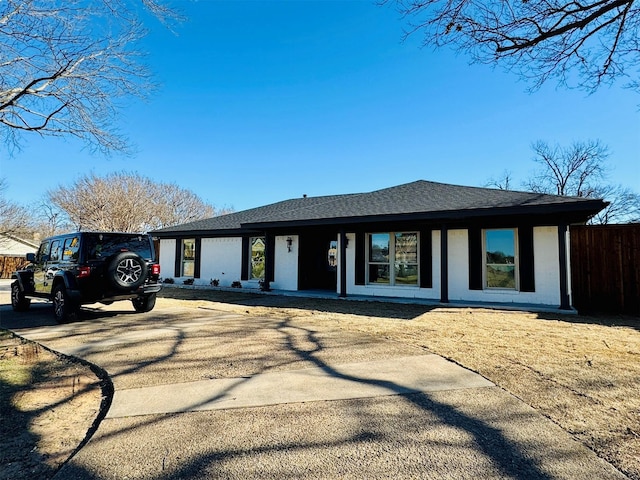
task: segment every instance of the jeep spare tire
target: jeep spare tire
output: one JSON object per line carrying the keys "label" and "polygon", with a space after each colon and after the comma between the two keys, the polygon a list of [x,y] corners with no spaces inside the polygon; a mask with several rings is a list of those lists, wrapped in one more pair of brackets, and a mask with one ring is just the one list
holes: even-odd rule
{"label": "jeep spare tire", "polygon": [[139,287],[146,280],[148,268],[145,260],[135,253],[131,252],[121,252],[114,257],[109,264],[107,270],[107,277],[110,283],[117,289],[129,290]]}

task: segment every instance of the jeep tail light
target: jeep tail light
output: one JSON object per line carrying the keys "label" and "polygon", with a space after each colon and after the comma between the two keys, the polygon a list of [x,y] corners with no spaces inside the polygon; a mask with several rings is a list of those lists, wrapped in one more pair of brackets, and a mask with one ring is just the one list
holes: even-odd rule
{"label": "jeep tail light", "polygon": [[156,275],[160,275],[160,265],[158,264],[152,264],[151,267],[151,274],[155,276]]}
{"label": "jeep tail light", "polygon": [[79,267],[78,272],[77,278],[85,278],[90,276],[90,267],[86,266],[81,266],[83,267]]}

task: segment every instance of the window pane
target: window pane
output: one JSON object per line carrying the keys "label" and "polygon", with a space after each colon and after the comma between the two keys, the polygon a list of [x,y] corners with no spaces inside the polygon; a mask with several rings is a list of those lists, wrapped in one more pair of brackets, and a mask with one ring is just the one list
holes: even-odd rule
{"label": "window pane", "polygon": [[194,260],[195,258],[195,240],[193,239],[183,240],[183,260]]}
{"label": "window pane", "polygon": [[500,288],[506,288],[515,289],[515,266],[503,265],[487,265],[487,287]]}
{"label": "window pane", "polygon": [[61,252],[61,248],[60,241],[57,240],[53,242],[52,243],[49,261],[58,261],[60,260]]}
{"label": "window pane", "polygon": [[63,251],[63,261],[78,261],[79,241],[78,237],[75,237],[66,239]]}
{"label": "window pane", "polygon": [[418,268],[416,264],[395,263],[395,285],[418,285]]}
{"label": "window pane", "polygon": [[486,256],[486,287],[516,289],[515,272],[515,230],[489,230],[485,232]]}
{"label": "window pane", "polygon": [[395,261],[405,263],[413,263],[417,264],[418,258],[418,248],[417,233],[395,233]]}
{"label": "window pane", "polygon": [[251,238],[250,245],[251,250],[250,252],[251,264],[250,279],[263,279],[265,271],[265,237],[256,237]]}
{"label": "window pane", "polygon": [[49,242],[46,242],[42,244],[38,252],[37,259],[38,262],[48,261],[49,255]]}
{"label": "window pane", "polygon": [[[134,251],[147,260],[151,260],[153,255],[148,237],[145,235],[134,235],[102,233],[97,235],[87,235],[85,244],[87,249],[89,259],[94,259],[105,258],[124,251]],[[196,240],[191,240],[194,246]]]}
{"label": "window pane", "polygon": [[191,260],[185,260],[183,263],[183,271],[182,276],[189,277],[193,277],[194,275],[194,268],[195,262]]}
{"label": "window pane", "polygon": [[328,248],[328,266],[330,271],[336,271],[337,267],[337,240],[330,240]]}
{"label": "window pane", "polygon": [[190,277],[194,277],[195,265],[195,239],[184,239],[182,242],[183,251],[182,266],[182,276]]}
{"label": "window pane", "polygon": [[389,265],[383,265],[369,264],[369,283],[388,284],[390,283],[390,272]]}
{"label": "window pane", "polygon": [[370,244],[369,245],[369,262],[389,262],[389,233],[379,233],[377,234],[371,234],[369,237]]}

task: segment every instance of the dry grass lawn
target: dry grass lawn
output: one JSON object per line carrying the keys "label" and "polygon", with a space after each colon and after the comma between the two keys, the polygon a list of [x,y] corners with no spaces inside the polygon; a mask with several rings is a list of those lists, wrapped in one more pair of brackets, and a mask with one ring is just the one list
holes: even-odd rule
{"label": "dry grass lawn", "polygon": [[[341,329],[362,332],[425,348],[481,374],[539,411],[633,479],[640,480],[640,318],[624,317],[593,317],[553,314],[544,314],[463,308],[437,308],[415,305],[267,296],[230,292],[170,288],[164,290],[163,296],[168,297],[214,302],[215,308],[257,315],[297,318],[304,317],[306,323],[331,322]],[[199,306],[198,301],[188,302]]]}
{"label": "dry grass lawn", "polygon": [[42,479],[51,478],[57,470],[73,453],[81,443],[98,415],[102,396],[98,380],[88,367],[55,355],[34,343],[22,340],[5,331],[0,331],[0,431],[0,480],[21,478]]}

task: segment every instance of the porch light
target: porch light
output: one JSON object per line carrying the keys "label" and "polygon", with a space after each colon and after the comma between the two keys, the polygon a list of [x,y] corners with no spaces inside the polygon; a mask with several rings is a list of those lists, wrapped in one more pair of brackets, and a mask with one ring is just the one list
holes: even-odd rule
{"label": "porch light", "polygon": [[291,237],[288,237],[286,240],[286,241],[288,252],[291,252],[291,249],[293,241]]}

